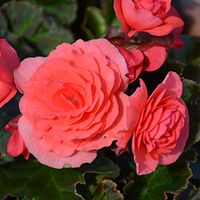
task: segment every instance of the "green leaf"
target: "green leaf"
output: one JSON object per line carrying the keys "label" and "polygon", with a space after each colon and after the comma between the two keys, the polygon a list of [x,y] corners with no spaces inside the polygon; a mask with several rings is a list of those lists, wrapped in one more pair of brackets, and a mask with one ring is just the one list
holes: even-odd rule
{"label": "green leaf", "polygon": [[188,200],[199,200],[200,196],[200,189],[195,190],[191,191],[191,193],[189,195]]}
{"label": "green leaf", "polygon": [[170,49],[169,54],[169,58],[173,60],[176,60],[184,64],[184,71],[183,75],[185,78],[194,80],[198,82],[200,81],[200,57],[199,53],[200,49],[200,37],[192,37],[187,35],[183,35],[182,38],[184,42],[184,46],[180,49]]}
{"label": "green leaf", "polygon": [[11,160],[8,156],[7,158],[6,152],[6,148],[10,134],[5,131],[3,122],[5,117],[5,112],[4,114],[3,109],[0,109],[0,165],[7,162],[11,161],[12,159]]}
{"label": "green leaf", "polygon": [[58,170],[50,168],[33,161],[23,162],[17,163],[15,162],[3,165],[0,166],[0,198],[2,199],[5,195],[10,194],[19,196],[21,199],[25,199],[29,200],[30,199],[38,200],[51,199],[62,200],[66,199],[75,200],[81,199],[74,194],[74,184],[78,181],[82,181],[81,170],[77,169],[60,169]]}
{"label": "green leaf", "polygon": [[82,168],[85,172],[86,173],[93,173],[97,175],[97,180],[100,180],[105,177],[116,178],[119,176],[120,170],[110,159],[102,157],[97,157],[99,158],[95,159],[91,166],[91,164],[87,164],[82,167]]}
{"label": "green leaf", "polygon": [[58,3],[56,3],[52,4],[54,5],[48,4],[43,7],[45,12],[46,12],[50,15],[55,17],[60,23],[61,24],[67,25],[69,26],[76,18],[77,9],[77,5],[76,0],[67,0],[63,1],[54,1]]}
{"label": "green leaf", "polygon": [[4,24],[5,28],[3,28],[3,37],[7,37],[6,38],[12,45],[16,50],[21,59],[28,57],[29,56],[34,56],[38,55],[38,53],[37,49],[34,49],[35,45],[30,42],[29,38],[34,36],[38,31],[40,26],[44,23],[43,13],[42,8],[36,5],[31,4],[30,2],[20,1],[10,1],[7,3],[3,4],[3,5],[0,11],[0,16],[3,15],[6,20],[6,25]]}
{"label": "green leaf", "polygon": [[2,128],[1,127],[0,134],[0,150],[1,154],[5,154],[6,150],[6,146],[9,138],[10,136],[10,134],[6,133],[6,131]]}
{"label": "green leaf", "polygon": [[85,14],[84,19],[82,26],[83,29],[86,34],[87,38],[89,39],[102,37],[106,32],[107,26],[106,27],[106,22],[101,10],[96,7],[87,7]]}
{"label": "green leaf", "polygon": [[50,168],[39,163],[35,161],[31,161],[17,162],[13,162],[0,165],[0,199],[9,194],[17,196],[21,199],[27,200],[31,199],[38,200],[52,199],[61,200],[69,199],[72,200],[76,200],[81,199],[79,195],[78,197],[75,192],[76,188],[75,187],[78,183],[85,184],[84,174],[90,174],[96,173],[102,181],[106,177],[116,177],[119,173],[119,169],[108,159],[100,157],[102,158],[98,158],[92,163],[83,165],[83,167],[74,169],[70,168],[64,169],[56,169]]}
{"label": "green leaf", "polygon": [[197,96],[198,94],[199,96],[200,90],[200,85],[196,82],[192,80],[184,79],[183,80],[183,93],[182,97],[187,104],[192,103],[192,101],[194,101]]}
{"label": "green leaf", "polygon": [[[86,164],[81,168],[85,171],[83,175],[84,175],[84,182],[80,183],[82,182],[76,184],[76,191],[78,195],[84,199],[88,200],[91,199],[95,199],[99,195],[104,195],[106,199],[109,195],[119,196],[119,192],[115,190],[114,183],[112,184],[113,192],[111,195],[111,189],[108,185],[106,186],[106,183],[102,183],[102,182],[105,178],[108,179],[114,179],[118,177],[119,175],[120,169],[109,159],[100,156],[91,164]],[[103,190],[102,192],[102,187],[106,187],[108,191],[104,194]],[[97,192],[98,194],[95,193]]]}
{"label": "green leaf", "polygon": [[193,81],[192,80],[184,79],[183,82],[183,93],[182,97],[186,103],[187,105],[188,110],[190,119],[190,131],[189,138],[187,144],[190,146],[200,141],[200,102],[200,85]]}
{"label": "green leaf", "polygon": [[57,27],[57,28],[50,29],[49,31],[42,32],[37,34],[33,37],[30,39],[37,47],[42,53],[42,54],[46,55],[52,50],[56,48],[56,46],[64,42],[68,42],[71,43],[74,39],[72,34],[69,30]]}
{"label": "green leaf", "polygon": [[188,179],[191,175],[191,170],[189,169],[189,165],[187,162],[178,160],[176,163],[168,166],[161,166],[154,172],[148,175],[142,176],[134,176],[133,181],[133,183],[128,185],[126,189],[126,192],[125,199],[132,199],[134,196],[134,200],[148,200],[146,199],[158,200],[165,199],[165,192],[171,192],[175,193],[180,190],[186,187],[188,183]]}
{"label": "green leaf", "polygon": [[28,2],[22,1],[11,1],[5,4],[4,4],[2,8],[4,13],[6,13],[6,15],[10,24],[12,32],[19,36],[25,36],[27,37],[33,35],[38,27],[43,21],[42,13],[42,9],[39,7]]}
{"label": "green leaf", "polygon": [[39,0],[28,0],[31,2],[39,5],[43,7],[44,10],[47,15],[57,19],[57,22],[58,20],[60,24],[65,25],[69,25],[76,19],[77,9],[78,8],[77,4],[77,0]]}
{"label": "green leaf", "polygon": [[190,167],[192,171],[193,176],[192,177],[190,180],[191,184],[195,187],[193,188],[199,188],[200,190],[200,172],[199,168],[200,164],[200,142],[196,143],[198,144],[193,145],[193,149],[195,150],[197,154],[196,155],[196,161],[191,163],[190,166]]}
{"label": "green leaf", "polygon": [[5,37],[7,32],[8,28],[7,24],[6,19],[2,12],[0,12],[0,37]]}
{"label": "green leaf", "polygon": [[191,63],[188,64],[186,69],[185,70],[184,76],[189,79],[191,79],[197,82],[200,82],[200,56],[199,58],[192,60]]}
{"label": "green leaf", "polygon": [[[55,14],[56,12],[59,16],[64,12],[68,19],[60,19],[65,21],[63,24],[69,24],[75,19],[76,9],[76,0],[65,0],[65,4],[61,1],[56,4],[47,4],[36,5],[34,1],[29,2],[25,1],[11,1],[4,4],[2,8],[4,14],[0,13],[0,17],[5,15],[7,19],[8,24],[3,23],[3,17],[0,26],[8,26],[10,30],[4,29],[4,34],[17,50],[21,58],[31,56],[42,55],[40,54],[46,55],[59,44],[65,42],[71,43],[74,39],[72,34],[64,25],[60,25]],[[45,8],[49,6],[53,9],[55,13],[46,13]],[[56,7],[58,4],[60,8]]]}
{"label": "green leaf", "polygon": [[94,197],[95,200],[123,200],[124,198],[123,196],[119,190],[117,190],[117,184],[111,180],[106,179],[104,180],[103,180],[98,184],[95,192],[93,197]]}
{"label": "green leaf", "polygon": [[120,27],[121,26],[120,22],[117,18],[115,13],[114,10],[113,6],[114,2],[113,0],[108,0],[110,1],[100,1],[101,7],[102,10],[105,17],[106,21],[109,26],[116,26]]}
{"label": "green leaf", "polygon": [[28,39],[24,37],[20,37],[13,33],[9,31],[7,34],[6,38],[12,45],[16,50],[18,54],[21,59],[24,59],[28,57],[32,57],[36,56],[35,50],[32,46],[28,41]]}

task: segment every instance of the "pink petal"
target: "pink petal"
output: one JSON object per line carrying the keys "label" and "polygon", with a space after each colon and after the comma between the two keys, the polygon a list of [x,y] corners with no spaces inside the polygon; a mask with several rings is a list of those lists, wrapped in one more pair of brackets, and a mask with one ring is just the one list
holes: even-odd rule
{"label": "pink petal", "polygon": [[[96,151],[90,151],[86,152],[77,152],[71,156],[66,158],[65,157],[65,162],[70,164],[69,167],[71,167],[75,168],[79,167],[84,163],[90,163],[95,159],[97,155]],[[64,167],[66,167],[65,165]]]}
{"label": "pink petal", "polygon": [[179,23],[178,21],[176,22],[179,28],[178,29],[180,34],[183,30],[184,26],[184,22],[181,18],[177,10],[173,7],[172,6],[167,15],[168,16],[173,16],[178,18],[179,19]]}
{"label": "pink petal", "polygon": [[143,63],[143,69],[146,71],[154,71],[160,68],[163,64],[167,58],[167,53],[165,47],[158,46],[154,46],[150,48],[148,48],[145,52],[144,50],[145,58],[145,59]]}
{"label": "pink petal", "polygon": [[86,152],[76,152],[70,156],[61,156],[54,151],[49,150],[46,148],[48,144],[44,144],[44,146],[40,145],[39,144],[41,140],[40,138],[37,138],[37,136],[33,129],[32,125],[26,117],[22,116],[18,122],[19,132],[22,137],[29,152],[35,156],[38,160],[39,162],[43,164],[54,168],[73,167],[78,167],[82,164],[88,162],[89,163],[93,161],[95,159],[96,155],[96,151]]}
{"label": "pink petal", "polygon": [[43,149],[38,145],[39,141],[38,140],[34,135],[32,126],[28,120],[24,117],[22,116],[19,121],[18,123],[19,131],[20,135],[22,136],[26,146],[27,146],[28,151],[32,154],[43,164],[45,164],[52,167],[58,168],[62,168],[64,165],[64,157],[62,158],[59,157],[55,154],[48,151],[46,151]]}
{"label": "pink petal", "polygon": [[138,77],[142,70],[142,64],[143,64],[142,62],[144,58],[144,56],[142,52],[138,49],[133,49],[130,51],[129,51],[124,48],[118,46],[118,48],[120,52],[124,57],[127,63],[129,72],[128,75],[128,76],[131,80],[132,81],[133,81]]}
{"label": "pink petal", "polygon": [[[181,32],[182,33],[184,27],[184,23],[182,20],[182,26],[178,27],[180,28],[175,28],[172,32],[171,34],[173,38],[173,41],[170,47],[171,48],[179,48],[183,46],[184,44],[184,43],[180,37]],[[180,16],[176,9],[172,7],[168,13],[168,16],[174,16],[178,18],[180,20],[181,20],[180,17]]]}
{"label": "pink petal", "polygon": [[27,58],[22,61],[20,65],[16,70],[15,68],[14,75],[15,83],[18,89],[23,93],[24,87],[25,86],[27,82],[35,72],[38,68],[40,66],[43,64],[46,58],[44,57],[36,57],[34,58]]}
{"label": "pink petal", "polygon": [[139,49],[133,49],[129,52],[131,52],[132,59],[133,61],[133,65],[138,65],[143,61],[144,57],[142,53]]}
{"label": "pink petal", "polygon": [[[133,131],[137,124],[140,118],[141,113],[146,103],[148,96],[146,87],[143,81],[141,79],[140,82],[141,86],[130,96],[129,101],[126,112],[126,115],[124,115],[128,118],[125,121],[129,122],[128,123],[127,130],[123,130],[123,128],[120,135],[120,139],[117,142],[118,147],[123,149],[127,147],[126,146],[128,142],[133,134]],[[122,119],[122,124],[124,124],[125,122],[124,123]],[[125,100],[122,102],[126,102]]]}
{"label": "pink petal", "polygon": [[132,135],[130,129],[131,131],[131,128],[134,123],[134,116],[131,116],[130,105],[130,100],[129,96],[121,92],[119,96],[120,96],[120,110],[119,115],[121,115],[120,121],[113,127],[109,130],[107,132],[111,131],[110,132],[110,136],[113,137],[114,140],[117,140],[117,145],[122,148],[126,148],[125,147],[127,144]]}
{"label": "pink petal", "polygon": [[180,18],[174,16],[170,16],[168,17],[164,20],[165,23],[171,25],[175,28],[183,27],[184,25],[183,19],[182,21]]}
{"label": "pink petal", "polygon": [[135,35],[135,34],[139,32],[139,30],[130,30],[128,33],[128,37],[130,37],[130,38]]}
{"label": "pink petal", "polygon": [[124,18],[121,8],[122,0],[114,0],[114,7],[115,13],[117,17],[121,23],[122,26],[125,33],[127,34],[129,30],[129,28]]}
{"label": "pink petal", "polygon": [[86,43],[96,45],[102,52],[104,54],[113,62],[115,62],[118,67],[119,68],[115,70],[119,70],[121,74],[121,78],[123,79],[124,86],[124,89],[126,89],[128,85],[129,80],[126,76],[126,75],[128,72],[128,68],[126,62],[124,58],[116,47],[111,43],[108,40],[104,39],[98,39],[90,41],[89,41]]}
{"label": "pink petal", "polygon": [[17,90],[12,88],[4,82],[1,82],[0,80],[0,108],[4,105],[11,99],[14,97],[17,92]]}
{"label": "pink petal", "polygon": [[13,132],[10,138],[9,139],[7,146],[7,153],[13,157],[16,157],[23,153],[25,147],[24,144],[22,137],[19,135],[18,131],[13,131]]}
{"label": "pink petal", "polygon": [[163,36],[167,35],[171,32],[173,31],[174,27],[172,25],[168,24],[165,24],[161,25],[151,29],[147,29],[143,31],[146,32],[152,35],[157,36]]}
{"label": "pink petal", "polygon": [[[176,98],[180,98],[182,94],[182,83],[180,78],[177,73],[170,71],[165,78],[162,83],[160,83],[148,99],[157,98],[158,95],[164,91],[165,91],[165,95],[168,95]],[[170,86],[174,85],[173,86],[173,87]]]}
{"label": "pink petal", "polygon": [[132,0],[125,0],[127,1],[123,1],[122,6],[122,11],[125,19],[128,25],[134,29],[141,30],[141,31],[144,30],[153,28],[158,26],[162,24],[162,20],[157,17],[152,15],[152,13],[144,9],[136,9],[134,4]]}
{"label": "pink petal", "polygon": [[154,159],[153,158],[145,149],[145,147],[140,147],[140,149],[139,150],[136,143],[137,138],[134,138],[137,136],[134,136],[132,142],[132,151],[134,155],[134,160],[136,164],[136,171],[138,175],[143,175],[148,174],[154,171],[155,171],[156,168],[158,164],[158,160]]}
{"label": "pink petal", "polygon": [[19,66],[20,62],[18,56],[16,52],[8,42],[4,39],[0,39],[0,81],[7,83],[9,86],[14,88],[13,75],[13,71],[15,68]]}
{"label": "pink petal", "polygon": [[[183,151],[187,140],[189,135],[189,116],[186,105],[185,105],[183,101],[180,102],[185,106],[185,123],[184,126],[180,135],[180,137],[177,141],[176,146],[174,150],[172,150],[172,152],[168,154],[163,154],[159,159],[159,164],[166,165],[170,164],[176,161],[179,157]],[[183,114],[184,112],[184,111],[182,112]]]}
{"label": "pink petal", "polygon": [[9,122],[5,127],[6,131],[12,134],[10,138],[9,139],[7,146],[7,153],[12,156],[15,157],[19,156],[22,153],[27,161],[29,157],[29,153],[26,147],[25,146],[24,142],[18,131],[18,124],[17,126],[18,121],[21,116],[22,115],[18,115]]}
{"label": "pink petal", "polygon": [[0,108],[6,103],[13,97],[14,97],[17,91],[16,92],[16,88],[14,84],[13,73],[14,68],[16,68],[19,64],[20,62],[16,52],[8,42],[4,39],[0,39]]}
{"label": "pink petal", "polygon": [[140,88],[139,86],[136,90],[130,97],[131,106],[130,107],[130,113],[132,113],[135,122],[136,123],[132,124],[132,127],[133,131],[138,122],[142,112],[147,102],[148,98],[148,94],[146,86],[142,79],[140,79]]}
{"label": "pink petal", "polygon": [[30,155],[29,151],[28,151],[26,147],[24,151],[23,150],[23,155],[26,160],[28,160]]}
{"label": "pink petal", "polygon": [[172,95],[178,97],[176,98],[181,98],[182,92],[182,83],[180,78],[177,73],[173,72],[169,72],[163,82],[164,85],[165,83],[166,93],[166,94],[169,93]]}
{"label": "pink petal", "polygon": [[[141,113],[146,103],[148,96],[146,87],[143,81],[141,79],[140,82],[141,86],[129,97],[129,102],[127,102],[127,107],[125,111],[126,112],[125,119],[120,121],[122,121],[122,124],[127,123],[127,128],[121,131],[120,137],[117,142],[117,146],[121,149],[119,150],[126,148],[126,146],[128,142],[133,134],[133,131],[137,124],[140,118]],[[125,100],[122,102],[126,102],[126,100]]]}
{"label": "pink petal", "polygon": [[172,4],[171,1],[173,0],[164,0],[166,4],[166,8],[165,12],[167,13],[170,9],[172,7],[171,4]]}

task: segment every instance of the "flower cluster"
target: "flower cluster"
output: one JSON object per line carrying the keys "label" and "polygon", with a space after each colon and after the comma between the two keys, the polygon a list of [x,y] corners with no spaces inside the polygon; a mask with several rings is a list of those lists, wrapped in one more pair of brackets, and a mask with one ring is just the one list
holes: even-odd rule
{"label": "flower cluster", "polygon": [[118,36],[87,41],[78,40],[72,44],[65,43],[61,44],[46,57],[27,58],[20,62],[16,52],[5,39],[0,39],[0,108],[16,94],[17,90],[22,94],[19,104],[21,114],[6,125],[5,129],[12,134],[7,144],[7,153],[14,157],[22,153],[27,160],[30,152],[39,162],[54,168],[78,167],[85,163],[91,163],[97,155],[97,151],[104,147],[108,147],[113,144],[117,145],[116,152],[128,150],[129,140],[133,140],[131,147],[138,175],[147,174],[155,170],[158,164],[165,165],[175,162],[183,151],[189,133],[188,114],[186,106],[181,99],[182,91],[182,83],[180,77],[174,72],[169,72],[165,78],[149,96],[145,82],[140,78],[140,85],[130,97],[126,92],[128,86],[140,77],[142,71],[150,72],[159,69],[167,58],[167,49],[181,46],[182,42],[179,37],[183,28],[183,22],[177,12],[171,5],[171,0],[114,0],[114,9],[125,33],[124,36]]}

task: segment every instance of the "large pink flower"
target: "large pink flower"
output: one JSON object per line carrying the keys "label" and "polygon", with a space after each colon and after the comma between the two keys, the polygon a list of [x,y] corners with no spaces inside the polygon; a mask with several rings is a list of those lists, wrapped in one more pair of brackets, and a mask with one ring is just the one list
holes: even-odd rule
{"label": "large pink flower", "polygon": [[6,103],[15,95],[17,91],[15,85],[14,86],[13,73],[14,69],[18,66],[19,66],[20,62],[16,52],[11,46],[5,39],[0,39],[0,107],[1,107]]}
{"label": "large pink flower", "polygon": [[145,84],[141,79],[141,85],[131,97],[131,109],[135,111],[134,115],[139,117],[137,123],[133,124],[133,131],[132,150],[134,155],[134,159],[137,167],[137,174],[141,175],[150,173],[155,170],[158,164],[165,165],[171,164],[177,160],[183,150],[188,137],[189,129],[189,125],[188,114],[187,109],[183,101],[181,100],[182,88],[181,80],[177,74],[173,72],[170,72],[162,83],[158,85],[158,86],[149,98],[148,97],[147,90]]}
{"label": "large pink flower", "polygon": [[56,168],[61,168],[67,166],[74,167],[78,167],[83,163],[89,163],[95,159],[97,150],[103,147],[109,146],[113,141],[118,140],[125,135],[130,126],[127,116],[128,108],[130,103],[129,98],[123,91],[127,86],[128,78],[125,76],[128,71],[126,63],[123,57],[119,52],[118,49],[105,39],[99,39],[86,42],[79,40],[72,45],[65,43],[60,45],[45,58],[39,57],[25,59],[20,66],[15,72],[15,78],[16,84],[23,94],[20,104],[20,109],[22,116],[18,122],[19,132],[22,137],[29,152],[35,156],[41,163]]}
{"label": "large pink flower", "polygon": [[[117,16],[121,23],[125,33],[130,37],[132,37],[135,33],[140,32],[146,32],[152,35],[158,36],[162,36],[167,35],[173,31],[174,29],[182,27],[184,24],[182,20],[178,17],[173,15],[173,13],[170,13],[171,6],[171,0],[114,0],[114,8]],[[169,13],[172,15],[167,14]]]}

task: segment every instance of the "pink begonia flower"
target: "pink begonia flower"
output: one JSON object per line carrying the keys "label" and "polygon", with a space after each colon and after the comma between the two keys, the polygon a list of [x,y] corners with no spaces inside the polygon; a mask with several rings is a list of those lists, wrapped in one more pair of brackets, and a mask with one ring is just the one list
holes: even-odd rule
{"label": "pink begonia flower", "polygon": [[79,40],[72,44],[64,43],[60,45],[45,58],[39,57],[25,59],[15,71],[15,81],[17,86],[23,94],[23,96],[20,101],[20,109],[22,116],[19,120],[18,124],[19,132],[29,152],[35,156],[40,162],[51,167],[57,168],[70,167],[78,167],[84,163],[90,163],[95,159],[97,151],[102,148],[111,145],[113,141],[117,141],[127,137],[127,132],[133,123],[132,117],[128,117],[130,101],[128,96],[123,92],[127,87],[129,79],[126,76],[128,69],[124,58],[120,53],[118,49],[108,41],[104,39],[98,39],[86,42]]}
{"label": "pink begonia flower", "polygon": [[18,66],[19,66],[20,62],[18,56],[16,52],[8,42],[4,39],[0,39],[0,108],[11,99],[15,95],[17,91],[15,85],[14,86],[13,73],[14,69]]}
{"label": "pink begonia flower", "polygon": [[117,47],[120,51],[121,53],[124,57],[127,63],[129,72],[127,75],[131,80],[132,81],[133,81],[138,77],[142,70],[145,71],[154,71],[160,68],[163,64],[167,58],[167,52],[165,47],[148,45],[141,45],[140,47],[136,48],[132,48],[131,50],[127,50],[124,48],[119,46]]}
{"label": "pink begonia flower", "polygon": [[5,127],[6,131],[12,134],[9,139],[7,146],[7,154],[8,154],[13,157],[16,157],[20,155],[21,154],[23,154],[24,157],[27,161],[29,157],[29,153],[23,141],[23,140],[18,131],[18,124],[17,126],[18,121],[21,116],[22,115],[18,115],[18,116],[11,120]]}
{"label": "pink begonia flower", "polygon": [[122,25],[124,31],[130,38],[138,32],[146,32],[152,35],[159,36],[163,36],[167,35],[177,28],[183,27],[184,23],[180,18],[173,14],[169,15],[170,11],[172,7],[171,4],[171,0],[118,0],[114,0],[114,9],[116,14]]}
{"label": "pink begonia flower", "polygon": [[132,110],[136,110],[134,114],[138,118],[137,122],[133,124],[133,132],[132,149],[134,156],[134,160],[136,164],[137,174],[140,175],[147,174],[153,172],[156,168],[158,164],[163,165],[167,165],[172,163],[176,161],[182,152],[186,143],[188,137],[189,131],[189,123],[188,112],[186,107],[184,103],[181,99],[182,89],[182,83],[178,75],[174,72],[169,72],[164,81],[160,84],[158,86],[148,99],[148,96],[146,86],[142,80],[139,81],[141,85],[131,97],[130,96]]}

